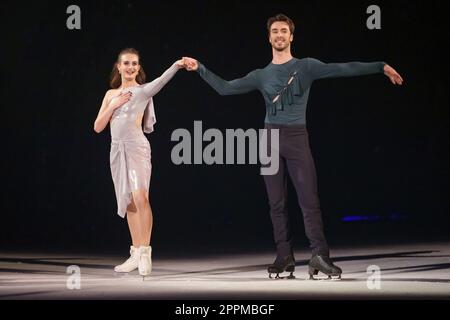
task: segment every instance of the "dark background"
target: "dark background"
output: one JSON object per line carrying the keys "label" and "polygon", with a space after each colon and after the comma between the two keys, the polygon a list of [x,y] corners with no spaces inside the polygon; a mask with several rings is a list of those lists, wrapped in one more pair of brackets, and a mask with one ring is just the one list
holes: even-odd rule
{"label": "dark background", "polygon": [[[405,80],[404,87],[395,87],[382,75],[316,81],[311,90],[307,115],[311,144],[318,171],[319,191],[327,235],[332,246],[444,240],[449,238],[450,214],[448,197],[449,139],[449,70],[447,60],[448,24],[444,1],[287,1],[266,3],[251,1],[117,1],[62,1],[10,2],[1,4],[1,81],[2,187],[0,250],[61,250],[124,253],[130,244],[127,225],[116,213],[116,203],[109,165],[110,134],[108,126],[100,135],[93,132],[93,124],[108,84],[109,73],[119,51],[129,45],[141,51],[141,62],[150,81],[158,76],[173,62],[183,56],[193,56],[226,79],[241,77],[253,69],[263,67],[271,61],[271,49],[267,39],[266,24],[267,17],[283,12],[297,23],[292,52],[297,58],[314,57],[326,62],[386,61],[401,73]],[[186,128],[192,132],[194,120],[203,120],[203,128],[262,128],[265,114],[263,99],[258,92],[238,96],[220,97],[195,74],[182,70],[155,98],[157,118],[156,131],[150,135],[153,168],[150,192],[154,218],[153,246],[156,254],[170,253],[235,252],[239,250],[273,250],[272,232],[265,189],[258,165],[174,165],[169,158],[174,143],[169,140],[175,128]],[[297,249],[308,247],[294,191],[290,185],[290,206]],[[372,4],[380,5],[382,14],[382,30],[368,30],[366,8]],[[81,30],[68,30],[66,8],[73,3],[81,7]],[[347,216],[361,216],[362,221],[345,222]]]}

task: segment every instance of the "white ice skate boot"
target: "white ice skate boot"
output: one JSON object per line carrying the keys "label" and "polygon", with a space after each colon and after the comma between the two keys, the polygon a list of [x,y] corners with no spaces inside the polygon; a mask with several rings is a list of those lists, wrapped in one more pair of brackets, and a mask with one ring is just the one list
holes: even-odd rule
{"label": "white ice skate boot", "polygon": [[140,258],[139,249],[133,246],[130,246],[130,258],[129,258],[122,264],[115,267],[114,270],[115,272],[126,273],[136,270],[138,267]]}
{"label": "white ice skate boot", "polygon": [[152,250],[151,246],[140,246],[139,248],[139,252],[140,258],[138,267],[139,271],[139,274],[144,277],[150,275],[150,274],[152,270],[152,263],[151,256]]}

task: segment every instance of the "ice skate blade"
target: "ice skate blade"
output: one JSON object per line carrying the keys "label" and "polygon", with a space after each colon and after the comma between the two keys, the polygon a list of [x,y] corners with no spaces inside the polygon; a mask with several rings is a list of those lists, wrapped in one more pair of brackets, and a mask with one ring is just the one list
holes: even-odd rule
{"label": "ice skate blade", "polygon": [[115,272],[114,270],[113,275],[114,277],[119,278],[126,278],[130,277],[130,273],[126,272],[128,273],[120,272]]}
{"label": "ice skate blade", "polygon": [[279,276],[279,274],[276,274],[275,278],[274,276],[273,278],[271,273],[269,273],[269,278],[274,280],[287,279],[289,280],[297,278],[293,275],[293,272],[291,272],[290,275],[286,276]]}
{"label": "ice skate blade", "polygon": [[327,276],[327,278],[317,278],[310,274],[308,279],[306,280],[323,281],[338,281],[342,280],[341,275],[335,276]]}
{"label": "ice skate blade", "polygon": [[145,282],[143,281],[147,281],[151,280],[151,278],[150,274],[148,275],[140,275],[141,278],[142,276],[142,281]]}

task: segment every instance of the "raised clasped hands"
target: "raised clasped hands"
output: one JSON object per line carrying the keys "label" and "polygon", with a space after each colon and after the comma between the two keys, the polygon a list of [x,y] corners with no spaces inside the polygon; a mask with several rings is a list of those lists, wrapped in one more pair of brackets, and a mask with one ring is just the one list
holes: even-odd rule
{"label": "raised clasped hands", "polygon": [[198,61],[195,59],[188,57],[184,57],[176,62],[176,63],[179,69],[183,68],[189,71],[194,71],[198,69]]}

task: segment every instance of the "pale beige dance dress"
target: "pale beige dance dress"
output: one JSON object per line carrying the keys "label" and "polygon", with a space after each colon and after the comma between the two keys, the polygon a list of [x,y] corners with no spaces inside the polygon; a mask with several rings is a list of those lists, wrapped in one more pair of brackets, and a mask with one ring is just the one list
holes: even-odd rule
{"label": "pale beige dance dress", "polygon": [[[110,163],[113,182],[117,201],[118,215],[123,218],[126,214],[126,208],[131,202],[132,196],[132,192],[141,189],[148,191],[149,189],[151,173],[151,151],[150,144],[143,132],[151,133],[156,120],[152,97],[158,93],[164,86],[175,74],[178,70],[178,66],[174,63],[170,68],[165,71],[160,77],[148,83],[132,87],[124,88],[121,92],[132,91],[132,98],[126,103],[114,111],[111,120],[111,140]],[[141,116],[143,117],[142,122],[143,128],[139,125]]]}

